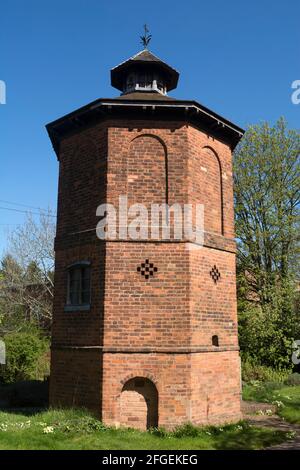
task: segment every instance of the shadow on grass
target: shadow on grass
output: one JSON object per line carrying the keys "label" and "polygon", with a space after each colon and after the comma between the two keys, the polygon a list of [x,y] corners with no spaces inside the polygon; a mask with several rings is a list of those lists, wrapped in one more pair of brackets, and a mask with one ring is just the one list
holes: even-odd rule
{"label": "shadow on grass", "polygon": [[230,450],[263,449],[268,447],[272,445],[279,444],[286,441],[286,433],[281,431],[275,431],[263,428],[250,428],[249,428],[239,432],[240,433],[235,432],[223,434],[219,434],[216,438],[215,443],[215,448],[218,450]]}
{"label": "shadow on grass", "polygon": [[15,408],[11,407],[7,408],[8,407],[2,407],[4,408],[0,408],[0,412],[8,414],[22,415],[25,416],[34,416],[40,413],[42,413],[48,411],[48,407],[19,407]]}
{"label": "shadow on grass", "polygon": [[179,427],[172,432],[168,432],[163,429],[152,430],[152,434],[164,439],[170,437],[184,440],[189,439],[192,446],[197,440],[200,442],[209,440],[209,445],[218,450],[246,450],[263,449],[272,445],[281,444],[287,440],[287,434],[285,431],[250,425],[244,421],[240,421],[239,423],[216,427],[217,426],[198,427],[188,423]]}
{"label": "shadow on grass", "polygon": [[0,408],[2,412],[24,414],[27,416],[34,414],[48,407],[49,386],[48,381],[29,380],[27,381],[22,381],[10,384],[0,384]]}

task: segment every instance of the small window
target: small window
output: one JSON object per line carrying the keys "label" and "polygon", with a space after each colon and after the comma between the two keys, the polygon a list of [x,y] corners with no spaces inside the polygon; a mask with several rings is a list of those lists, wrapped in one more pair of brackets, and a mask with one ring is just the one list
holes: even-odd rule
{"label": "small window", "polygon": [[84,262],[70,266],[68,269],[68,278],[67,301],[67,307],[89,307],[91,299],[90,266],[88,262]]}
{"label": "small window", "polygon": [[217,335],[213,335],[215,336],[212,336],[212,345],[218,347],[219,345],[219,339]]}

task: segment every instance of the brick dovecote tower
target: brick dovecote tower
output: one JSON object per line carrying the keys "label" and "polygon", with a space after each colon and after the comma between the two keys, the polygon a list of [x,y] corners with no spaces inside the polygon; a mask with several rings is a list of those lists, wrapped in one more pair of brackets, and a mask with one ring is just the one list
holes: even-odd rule
{"label": "brick dovecote tower", "polygon": [[[123,93],[118,98],[97,100],[49,124],[47,129],[59,162],[58,224],[55,245],[56,257],[50,388],[50,403],[54,406],[82,406],[91,410],[107,424],[131,426],[141,428],[160,425],[169,428],[187,422],[198,424],[217,423],[238,420],[240,416],[240,365],[237,330],[235,256],[232,169],[232,151],[243,134],[243,130],[195,101],[176,100],[166,94],[177,85],[179,73],[146,49],[111,70],[111,83]],[[97,223],[96,208],[105,201],[118,207],[120,195],[128,195],[128,205],[141,202],[148,208],[152,204],[204,204],[204,242],[201,248],[193,250],[189,240],[141,238],[137,240],[115,237],[100,240],[95,233]]]}

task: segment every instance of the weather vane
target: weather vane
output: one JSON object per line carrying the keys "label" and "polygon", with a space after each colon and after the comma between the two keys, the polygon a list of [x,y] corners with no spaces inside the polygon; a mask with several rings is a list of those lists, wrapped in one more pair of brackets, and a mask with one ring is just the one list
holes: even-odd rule
{"label": "weather vane", "polygon": [[149,30],[146,24],[144,26],[144,35],[140,37],[142,45],[143,43],[144,49],[147,49],[149,43],[152,37],[152,35],[147,33],[149,33]]}

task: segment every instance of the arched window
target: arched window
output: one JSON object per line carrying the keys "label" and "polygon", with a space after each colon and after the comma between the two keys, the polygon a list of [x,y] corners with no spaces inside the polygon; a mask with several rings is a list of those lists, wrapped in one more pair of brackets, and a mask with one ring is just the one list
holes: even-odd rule
{"label": "arched window", "polygon": [[90,305],[91,299],[91,275],[90,262],[86,261],[81,261],[73,264],[68,267],[67,278],[67,293],[66,306],[67,310],[72,310],[78,308],[79,310],[84,309],[88,309]]}
{"label": "arched window", "polygon": [[213,335],[212,338],[212,345],[216,347],[220,346],[219,345],[219,340],[218,335]]}

